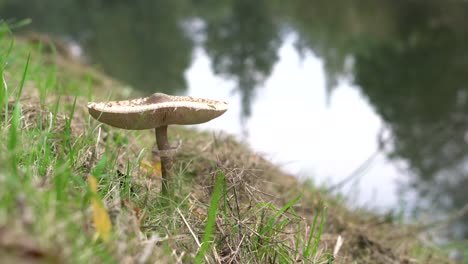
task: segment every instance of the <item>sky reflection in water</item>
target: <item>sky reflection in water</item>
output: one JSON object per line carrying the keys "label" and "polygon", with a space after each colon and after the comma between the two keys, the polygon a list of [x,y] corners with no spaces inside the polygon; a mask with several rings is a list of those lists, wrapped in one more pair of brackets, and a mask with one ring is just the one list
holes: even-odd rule
{"label": "sky reflection in water", "polygon": [[[255,150],[261,153],[274,162],[280,164],[283,169],[300,177],[312,177],[314,182],[330,184],[337,183],[348,176],[378,149],[377,136],[381,128],[381,120],[360,96],[358,91],[345,82],[334,91],[328,104],[324,80],[323,66],[320,59],[310,53],[304,58],[299,57],[292,44],[293,35],[290,35],[281,48],[279,54],[280,60],[273,70],[272,74],[263,87],[257,90],[256,99],[252,106],[252,115],[246,123],[247,140]],[[241,122],[237,121],[241,112],[239,97],[233,89],[236,84],[215,76],[211,71],[209,59],[201,48],[196,50],[193,62],[186,75],[189,85],[188,95],[214,98],[230,102],[230,109],[222,117],[200,126],[215,130],[220,128],[241,138],[244,133]],[[396,180],[398,173],[393,164],[389,163],[383,155],[378,155],[369,168],[357,177],[358,181],[356,186],[352,181],[343,187],[343,193],[351,196],[350,205],[365,205],[381,209],[388,209],[397,205]]]}

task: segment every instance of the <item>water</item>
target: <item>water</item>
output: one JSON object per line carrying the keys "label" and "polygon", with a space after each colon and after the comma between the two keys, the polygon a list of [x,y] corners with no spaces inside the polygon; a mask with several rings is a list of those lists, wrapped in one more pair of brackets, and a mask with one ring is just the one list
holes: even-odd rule
{"label": "water", "polygon": [[[369,206],[381,210],[403,206],[430,208],[437,216],[457,210],[468,203],[465,193],[468,186],[468,31],[468,3],[461,1],[262,1],[239,0],[233,1],[197,1],[141,0],[132,2],[120,1],[62,1],[54,0],[32,1],[0,1],[0,17],[10,20],[32,18],[33,23],[22,31],[33,30],[45,32],[79,44],[90,61],[111,75],[149,94],[157,90],[172,94],[185,94],[229,101],[230,109],[226,114],[202,127],[227,131],[250,143],[255,151],[261,152],[285,170],[301,177],[310,177],[318,184],[335,185],[352,175],[351,180],[338,190],[351,196],[350,204]],[[457,238],[468,237],[468,216],[464,215],[454,225],[451,236]]]}
{"label": "water", "polygon": [[[238,120],[241,113],[240,95],[233,94],[234,83],[215,76],[211,70],[209,57],[201,49],[197,49],[193,62],[186,75],[189,84],[188,95],[218,99],[230,102],[230,110],[221,117],[200,126],[214,130],[221,129],[242,138],[247,134],[246,139],[251,146],[287,171],[302,178],[311,177],[319,184],[331,184],[339,182],[348,176],[378,150],[377,137],[382,125],[381,119],[363,99],[355,89],[345,82],[335,91],[327,104],[323,65],[320,59],[310,53],[304,58],[300,58],[292,45],[294,36],[290,35],[281,48],[279,54],[280,59],[266,83],[257,93],[252,108],[252,115],[245,126],[246,132]],[[399,174],[393,165],[382,155],[378,155],[370,169],[359,175],[357,186],[348,183],[342,191],[348,196],[358,195],[352,201],[354,206],[358,205],[388,209],[398,205],[396,179]]]}

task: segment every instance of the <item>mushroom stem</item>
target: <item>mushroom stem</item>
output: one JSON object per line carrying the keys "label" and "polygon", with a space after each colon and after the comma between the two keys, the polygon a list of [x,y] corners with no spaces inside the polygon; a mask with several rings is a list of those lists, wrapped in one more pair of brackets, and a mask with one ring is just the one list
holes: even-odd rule
{"label": "mushroom stem", "polygon": [[[170,179],[169,178],[169,170],[171,169],[172,165],[172,157],[164,155],[160,156],[161,161],[161,165],[162,183],[161,192],[163,196],[167,196],[169,192]],[[156,143],[157,143],[158,150],[162,151],[170,149],[170,146],[167,137],[167,124],[166,126],[156,127],[155,130]]]}

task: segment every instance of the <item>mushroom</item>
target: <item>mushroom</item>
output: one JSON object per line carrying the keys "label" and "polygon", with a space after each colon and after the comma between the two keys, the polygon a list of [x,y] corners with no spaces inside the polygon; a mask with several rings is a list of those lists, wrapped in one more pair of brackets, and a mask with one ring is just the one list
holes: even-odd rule
{"label": "mushroom", "polygon": [[96,103],[92,102],[88,103],[88,110],[90,115],[100,122],[119,128],[130,130],[134,130],[155,129],[156,143],[160,154],[161,162],[162,183],[161,192],[164,196],[168,194],[170,180],[168,173],[172,166],[172,156],[167,154],[171,148],[167,138],[167,127],[172,124],[183,125],[199,124],[207,122],[223,114],[228,109],[228,104],[224,102],[187,96],[173,96],[160,93],[156,93],[147,97],[129,100],[118,101],[100,102]]}

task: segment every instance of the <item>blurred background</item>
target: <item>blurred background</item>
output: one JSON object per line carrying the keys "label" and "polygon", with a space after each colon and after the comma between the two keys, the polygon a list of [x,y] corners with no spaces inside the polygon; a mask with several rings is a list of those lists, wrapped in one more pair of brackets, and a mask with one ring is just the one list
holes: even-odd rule
{"label": "blurred background", "polygon": [[464,1],[398,1],[222,0],[0,0],[0,18],[8,22],[31,18],[32,23],[15,31],[48,33],[68,44],[71,51],[96,67],[146,94],[158,92],[211,98],[230,102],[230,110],[223,116],[203,126],[208,129],[222,130],[235,135],[287,171],[345,196],[350,206],[364,206],[384,212],[403,212],[407,217],[443,219],[459,211],[461,217],[444,229],[441,237],[465,241],[468,237],[468,215],[462,214],[468,203],[468,3]]}

